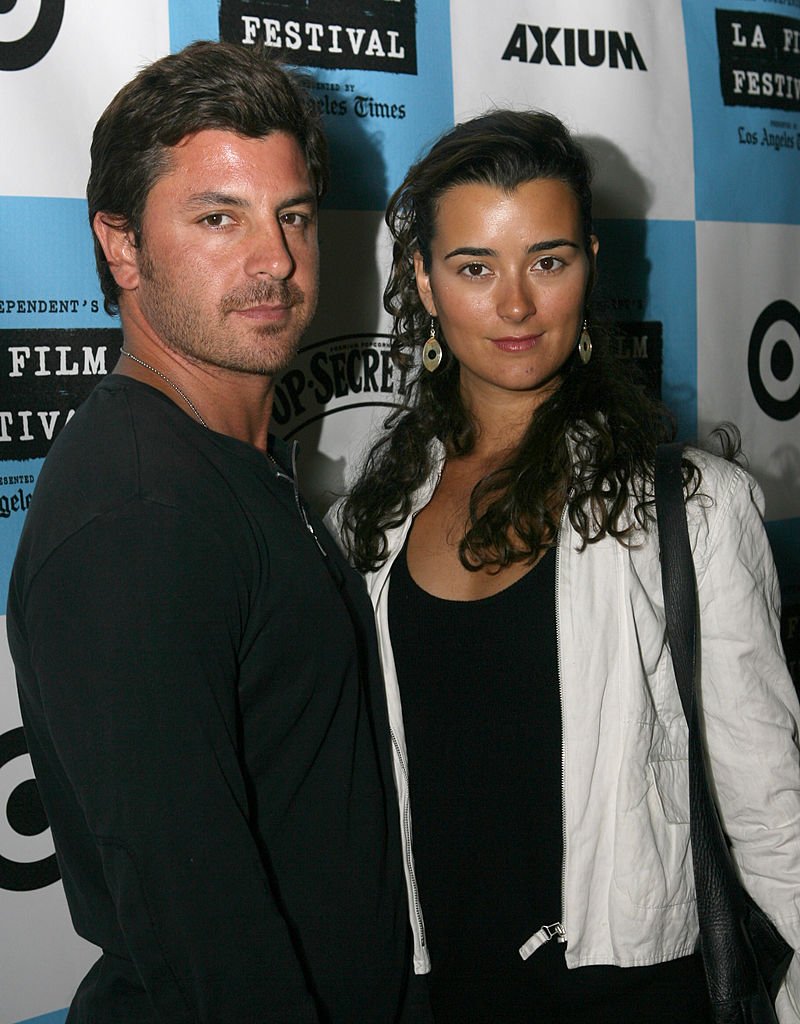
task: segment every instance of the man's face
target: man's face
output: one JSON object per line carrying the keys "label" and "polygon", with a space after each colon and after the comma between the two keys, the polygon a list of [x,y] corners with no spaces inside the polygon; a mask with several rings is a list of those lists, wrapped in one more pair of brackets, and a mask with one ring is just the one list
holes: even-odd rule
{"label": "man's face", "polygon": [[314,312],[318,289],[317,200],[302,153],[294,137],[281,131],[259,139],[241,137],[229,131],[204,130],[184,139],[170,151],[170,169],[153,185],[146,202],[137,257],[138,285],[129,294],[160,341],[190,358],[212,366],[246,373],[274,375],[289,363]]}

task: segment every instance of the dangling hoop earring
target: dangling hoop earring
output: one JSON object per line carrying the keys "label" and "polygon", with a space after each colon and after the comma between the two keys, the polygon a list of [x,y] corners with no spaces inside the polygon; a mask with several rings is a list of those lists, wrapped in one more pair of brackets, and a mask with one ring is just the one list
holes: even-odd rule
{"label": "dangling hoop earring", "polygon": [[436,336],[436,323],[434,318],[431,318],[430,325],[430,335],[424,344],[422,351],[422,359],[423,365],[428,372],[435,372],[438,368],[442,360],[443,353],[441,345]]}
{"label": "dangling hoop earring", "polygon": [[588,327],[588,321],[584,319],[582,330],[578,342],[578,351],[581,359],[584,365],[588,364],[591,358],[593,349],[592,342]]}

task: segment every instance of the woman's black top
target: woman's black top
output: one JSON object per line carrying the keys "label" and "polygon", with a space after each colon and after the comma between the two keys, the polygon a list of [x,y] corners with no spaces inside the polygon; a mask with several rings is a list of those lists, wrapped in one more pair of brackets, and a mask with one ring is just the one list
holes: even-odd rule
{"label": "woman's black top", "polygon": [[389,598],[390,632],[399,681],[408,754],[416,874],[432,963],[431,994],[436,1024],[511,1024],[542,1021],[570,1024],[692,1024],[709,1020],[704,978],[698,956],[640,968],[588,967],[567,971],[563,945],[551,940],[524,962],[517,950],[540,926],[562,920],[562,744],[555,613],[555,552],[551,549],[530,572],[498,594],[476,601],[453,601],[435,598],[416,585],[409,575],[405,548],[392,568]]}

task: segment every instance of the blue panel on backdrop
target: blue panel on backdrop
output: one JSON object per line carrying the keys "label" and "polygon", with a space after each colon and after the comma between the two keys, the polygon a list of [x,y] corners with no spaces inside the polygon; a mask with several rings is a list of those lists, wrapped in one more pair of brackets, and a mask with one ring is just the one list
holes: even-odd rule
{"label": "blue panel on backdrop", "polygon": [[87,218],[87,206],[84,200],[57,198],[0,197],[0,265],[4,269],[0,287],[0,328],[45,327],[71,328],[109,326],[116,324],[103,311],[101,293],[96,274],[92,237]]}
{"label": "blue panel on backdrop", "polygon": [[697,220],[746,221],[766,223],[800,223],[800,190],[796,187],[800,166],[800,9],[772,0],[724,0],[714,4],[683,0],[693,119]]}
{"label": "blue panel on backdrop", "polygon": [[0,612],[4,614],[9,574],[27,506],[48,444],[63,426],[68,413],[116,360],[118,322],[105,314],[95,269],[92,240],[84,200],[54,198],[0,197],[0,265],[4,269],[0,290],[0,378],[4,382],[0,402]]}
{"label": "blue panel on backdrop", "polygon": [[0,461],[0,616],[5,614],[10,573],[24,520],[36,480],[44,459],[36,459],[23,462],[7,461]]}
{"label": "blue panel on backdrop", "polygon": [[200,39],[210,39],[215,40],[219,38],[218,25],[218,0],[169,0],[170,52],[176,52],[192,41]]}
{"label": "blue panel on backdrop", "polygon": [[661,397],[677,417],[679,437],[693,439],[697,432],[697,375],[695,222],[624,220],[597,220],[596,229],[600,242],[598,261],[598,282],[593,304],[599,317],[626,324],[626,333],[636,338],[636,324],[643,325],[639,344],[646,345],[648,332],[654,333],[652,325],[657,326],[663,343],[663,368]]}
{"label": "blue panel on backdrop", "polygon": [[[435,137],[453,124],[453,105],[449,0],[398,0],[382,8],[371,0],[312,0],[291,6],[277,0],[224,0],[218,5],[207,0],[188,0],[179,4],[172,0],[170,17],[172,50],[211,34],[210,15],[220,9],[212,34],[243,45],[268,44],[312,79],[312,91],[319,105],[331,145],[332,187],[324,203],[331,209],[382,210],[391,191],[400,183],[410,163]],[[390,15],[399,24],[397,29],[380,27]]]}
{"label": "blue panel on backdrop", "polygon": [[67,1013],[67,1009],[63,1009],[32,1018],[29,1018],[24,1021],[17,1022],[19,1024],[65,1024]]}

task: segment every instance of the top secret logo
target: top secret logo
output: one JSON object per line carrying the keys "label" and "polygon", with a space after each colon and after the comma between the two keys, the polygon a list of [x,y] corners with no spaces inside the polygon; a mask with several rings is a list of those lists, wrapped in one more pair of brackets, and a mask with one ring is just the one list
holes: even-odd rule
{"label": "top secret logo", "polygon": [[246,45],[262,44],[280,51],[291,64],[318,68],[371,70],[417,75],[415,0],[306,0],[302,5],[293,0],[221,0],[219,10],[219,39]]}
{"label": "top secret logo", "polygon": [[288,439],[308,425],[329,415],[364,406],[395,406],[401,402],[406,388],[406,372],[398,369],[392,361],[388,335],[357,334],[337,337],[305,345],[299,351],[291,367],[275,384],[272,418],[277,427],[283,428],[283,438]]}

